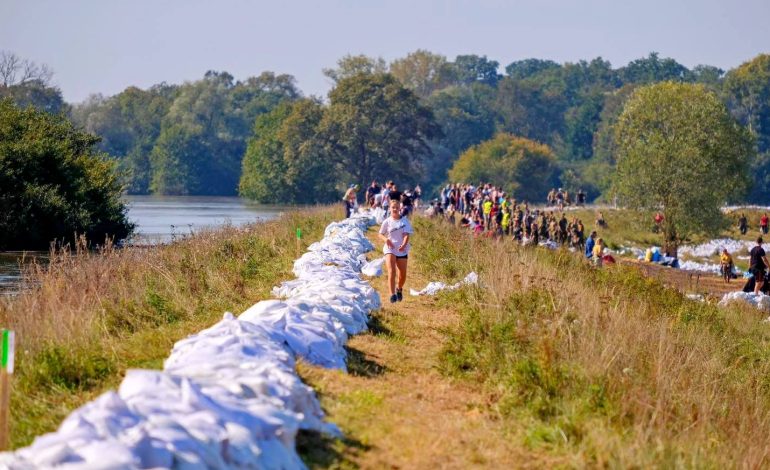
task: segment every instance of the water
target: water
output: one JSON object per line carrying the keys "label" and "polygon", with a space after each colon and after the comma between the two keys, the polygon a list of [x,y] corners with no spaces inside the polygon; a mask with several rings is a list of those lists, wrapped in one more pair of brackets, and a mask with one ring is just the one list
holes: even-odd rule
{"label": "water", "polygon": [[[157,196],[125,196],[129,219],[136,224],[135,234],[129,242],[142,245],[169,242],[205,228],[215,227],[228,223],[236,226],[254,222],[272,220],[290,208],[289,206],[266,205],[255,204],[237,197]],[[12,294],[18,291],[20,281],[22,252],[0,252],[0,294]],[[25,258],[27,262],[36,257],[44,260],[48,253],[34,252],[27,252]]]}
{"label": "water", "polygon": [[274,219],[291,207],[285,206],[256,204],[237,197],[155,196],[128,196],[124,199],[127,201],[129,219],[137,224],[136,233],[132,241],[136,243],[145,243],[168,242],[175,238],[187,235],[203,228],[213,227],[229,223],[236,226],[254,222]]}

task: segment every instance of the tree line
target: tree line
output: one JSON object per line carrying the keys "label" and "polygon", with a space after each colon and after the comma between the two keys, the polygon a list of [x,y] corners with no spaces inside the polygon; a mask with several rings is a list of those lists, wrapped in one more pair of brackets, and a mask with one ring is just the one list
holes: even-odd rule
{"label": "tree line", "polygon": [[[145,90],[131,87],[112,97],[95,96],[79,105],[66,105],[58,91],[43,80],[7,81],[0,88],[0,96],[8,96],[22,106],[32,105],[50,112],[67,114],[76,125],[101,138],[97,146],[115,159],[129,193],[242,195],[264,202],[322,202],[338,199],[340,190],[350,183],[367,184],[371,178],[397,177],[408,184],[421,183],[427,190],[464,175],[463,168],[476,171],[486,165],[461,163],[460,155],[499,152],[507,135],[517,140],[508,146],[530,149],[548,147],[534,154],[546,156],[546,171],[537,171],[538,185],[556,184],[586,191],[590,198],[608,196],[617,162],[616,125],[627,101],[639,87],[664,82],[699,84],[718,99],[753,138],[754,157],[748,163],[752,177],[749,201],[766,201],[770,193],[770,55],[763,54],[728,72],[703,64],[690,69],[672,59],[654,53],[617,68],[601,58],[562,64],[537,58],[515,61],[503,67],[495,60],[480,55],[460,55],[452,59],[420,49],[393,62],[361,55],[347,55],[323,73],[335,84],[327,99],[303,96],[291,76],[268,72],[238,82],[227,72],[208,72],[202,79],[178,85],[160,84]],[[485,166],[503,168],[514,186],[533,181],[525,160],[513,158],[516,169],[503,163]]]}

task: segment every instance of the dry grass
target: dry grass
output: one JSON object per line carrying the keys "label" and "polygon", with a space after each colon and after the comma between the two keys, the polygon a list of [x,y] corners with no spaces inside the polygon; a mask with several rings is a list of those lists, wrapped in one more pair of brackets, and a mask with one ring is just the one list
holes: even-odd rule
{"label": "dry grass", "polygon": [[484,289],[466,289],[444,297],[447,304],[466,310],[461,328],[454,331],[442,355],[444,372],[485,384],[499,415],[510,422],[518,443],[531,450],[565,458],[570,466],[649,467],[767,467],[770,456],[770,378],[769,329],[757,311],[735,309],[723,310],[693,301],[626,266],[616,266],[597,271],[569,252],[522,249],[509,244],[458,237],[437,222],[424,220],[417,224],[417,233],[428,238],[421,261],[445,272],[481,271]]}
{"label": "dry grass", "polygon": [[52,253],[50,265],[31,267],[27,279],[34,287],[15,297],[0,299],[0,323],[17,331],[17,367],[12,398],[12,446],[28,444],[35,435],[53,430],[68,412],[107,388],[116,385],[128,367],[159,368],[174,342],[213,323],[226,311],[239,312],[265,296],[276,282],[291,277],[292,262],[298,256],[295,235],[296,228],[301,227],[307,240],[313,241],[321,237],[325,225],[341,215],[331,208],[320,208],[289,213],[275,221],[238,228],[229,227],[203,232],[173,244],[151,248],[105,249],[98,253],[78,248]]}

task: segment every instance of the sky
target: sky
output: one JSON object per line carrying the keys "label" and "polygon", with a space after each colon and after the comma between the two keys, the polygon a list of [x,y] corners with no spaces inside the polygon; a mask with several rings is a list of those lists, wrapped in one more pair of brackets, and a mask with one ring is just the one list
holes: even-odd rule
{"label": "sky", "polygon": [[305,95],[325,96],[332,84],[321,70],[332,66],[345,54],[366,54],[391,61],[420,48],[445,55],[451,60],[459,54],[485,55],[504,66],[514,61],[532,57],[568,63],[601,56],[617,67],[655,51],[690,67],[704,63],[728,70],[770,49],[770,0],[520,0],[314,0],[208,0],[0,0],[0,48],[36,62],[47,64],[54,70],[54,84],[60,87],[67,102],[80,102],[95,92],[110,96],[130,86],[145,88],[160,82],[179,83],[200,79],[207,70],[227,71],[240,80],[267,71],[292,74]]}

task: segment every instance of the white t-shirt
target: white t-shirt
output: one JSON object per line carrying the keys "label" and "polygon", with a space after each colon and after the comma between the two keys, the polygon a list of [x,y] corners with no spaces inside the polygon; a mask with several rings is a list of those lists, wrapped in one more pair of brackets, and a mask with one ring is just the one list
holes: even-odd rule
{"label": "white t-shirt", "polygon": [[407,244],[402,251],[398,251],[398,249],[403,242],[406,235],[414,233],[412,227],[408,219],[404,217],[397,219],[393,219],[392,217],[388,217],[382,224],[379,233],[388,237],[388,239],[393,243],[393,249],[389,248],[386,242],[383,250],[385,254],[393,254],[397,256],[404,256],[408,254],[410,250],[410,243]]}

